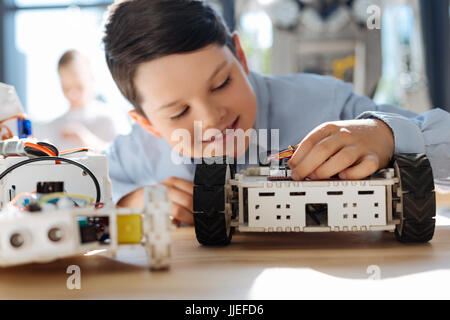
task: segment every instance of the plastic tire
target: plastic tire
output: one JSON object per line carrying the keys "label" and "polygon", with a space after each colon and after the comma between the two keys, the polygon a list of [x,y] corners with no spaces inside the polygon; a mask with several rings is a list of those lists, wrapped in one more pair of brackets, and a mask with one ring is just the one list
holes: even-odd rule
{"label": "plastic tire", "polygon": [[395,233],[396,239],[401,242],[408,243],[422,243],[430,241],[433,237],[435,228],[436,203],[434,189],[434,181],[430,163],[425,154],[403,154],[395,156],[394,163],[394,167],[400,180],[402,191],[402,210],[400,218],[400,224],[396,225]]}
{"label": "plastic tire", "polygon": [[[196,166],[194,182],[194,223],[197,240],[201,244],[207,246],[224,246],[230,244],[234,228],[227,226],[226,216],[225,212],[226,206],[225,186],[228,178],[233,178],[236,170],[234,165],[228,165],[224,160],[223,164],[209,164],[203,163]],[[227,170],[229,170],[229,174],[227,177]]]}

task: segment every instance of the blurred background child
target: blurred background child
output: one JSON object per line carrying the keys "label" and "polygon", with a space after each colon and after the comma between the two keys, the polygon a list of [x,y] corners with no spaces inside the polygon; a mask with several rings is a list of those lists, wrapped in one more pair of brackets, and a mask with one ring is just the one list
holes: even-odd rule
{"label": "blurred background child", "polygon": [[35,131],[37,136],[41,139],[47,139],[61,150],[65,150],[80,147],[87,147],[98,151],[106,148],[109,144],[118,134],[125,133],[129,130],[129,122],[126,114],[105,103],[100,95],[96,97],[94,87],[94,78],[89,59],[77,50],[68,50],[60,58],[58,64],[58,72],[63,93],[69,104],[70,108],[66,113],[52,121],[44,125],[39,125]]}

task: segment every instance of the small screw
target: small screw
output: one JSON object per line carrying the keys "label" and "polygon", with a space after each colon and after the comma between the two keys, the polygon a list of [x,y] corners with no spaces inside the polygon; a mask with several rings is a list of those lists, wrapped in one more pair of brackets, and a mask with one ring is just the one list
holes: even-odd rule
{"label": "small screw", "polygon": [[48,233],[48,237],[51,241],[56,242],[61,241],[63,237],[63,233],[61,229],[57,228],[51,228]]}
{"label": "small screw", "polygon": [[19,248],[23,245],[25,241],[22,235],[18,233],[16,233],[12,235],[10,239],[10,244],[15,248]]}

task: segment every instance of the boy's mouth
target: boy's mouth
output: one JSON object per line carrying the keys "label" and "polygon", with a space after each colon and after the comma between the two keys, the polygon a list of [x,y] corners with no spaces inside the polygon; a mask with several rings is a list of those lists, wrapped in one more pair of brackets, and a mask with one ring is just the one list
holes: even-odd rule
{"label": "boy's mouth", "polygon": [[238,129],[239,115],[232,123],[222,130],[221,129],[221,133],[215,136],[210,137],[209,139],[201,141],[204,143],[219,142],[223,140],[226,140],[234,135],[234,130]]}

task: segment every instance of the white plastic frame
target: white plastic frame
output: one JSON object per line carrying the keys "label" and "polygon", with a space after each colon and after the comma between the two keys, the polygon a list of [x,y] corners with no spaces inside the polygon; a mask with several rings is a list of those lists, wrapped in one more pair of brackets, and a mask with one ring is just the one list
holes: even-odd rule
{"label": "white plastic frame", "polygon": [[[95,250],[104,250],[113,257],[121,246],[118,244],[117,215],[142,215],[143,236],[141,245],[145,246],[150,269],[163,269],[168,268],[170,264],[171,249],[169,209],[165,186],[150,186],[145,188],[146,198],[146,205],[144,210],[125,209],[117,209],[112,206],[97,210],[90,208],[76,208],[68,210],[45,211],[31,213],[19,211],[13,208],[6,209],[0,212],[0,266],[4,267],[36,262],[43,263],[52,261],[61,258],[83,254]],[[86,243],[81,242],[77,217],[108,217],[110,241],[104,245],[98,242]],[[55,227],[60,228],[63,232],[63,238],[57,242],[50,240],[48,236],[49,230]],[[16,233],[22,234],[24,241],[23,245],[18,248],[11,245],[10,237]]]}
{"label": "white plastic frame", "polygon": [[[392,187],[398,184],[398,178],[394,176],[394,169],[388,169],[381,172],[382,176],[366,180],[350,181],[335,180],[325,181],[268,181],[267,177],[268,171],[265,166],[258,169],[253,168],[241,174],[236,174],[235,179],[229,180],[229,184],[238,187],[239,217],[231,224],[242,232],[310,232],[369,231],[382,230],[393,231],[398,221],[393,218],[392,209]],[[328,225],[318,226],[306,226],[305,204],[327,204]]]}

